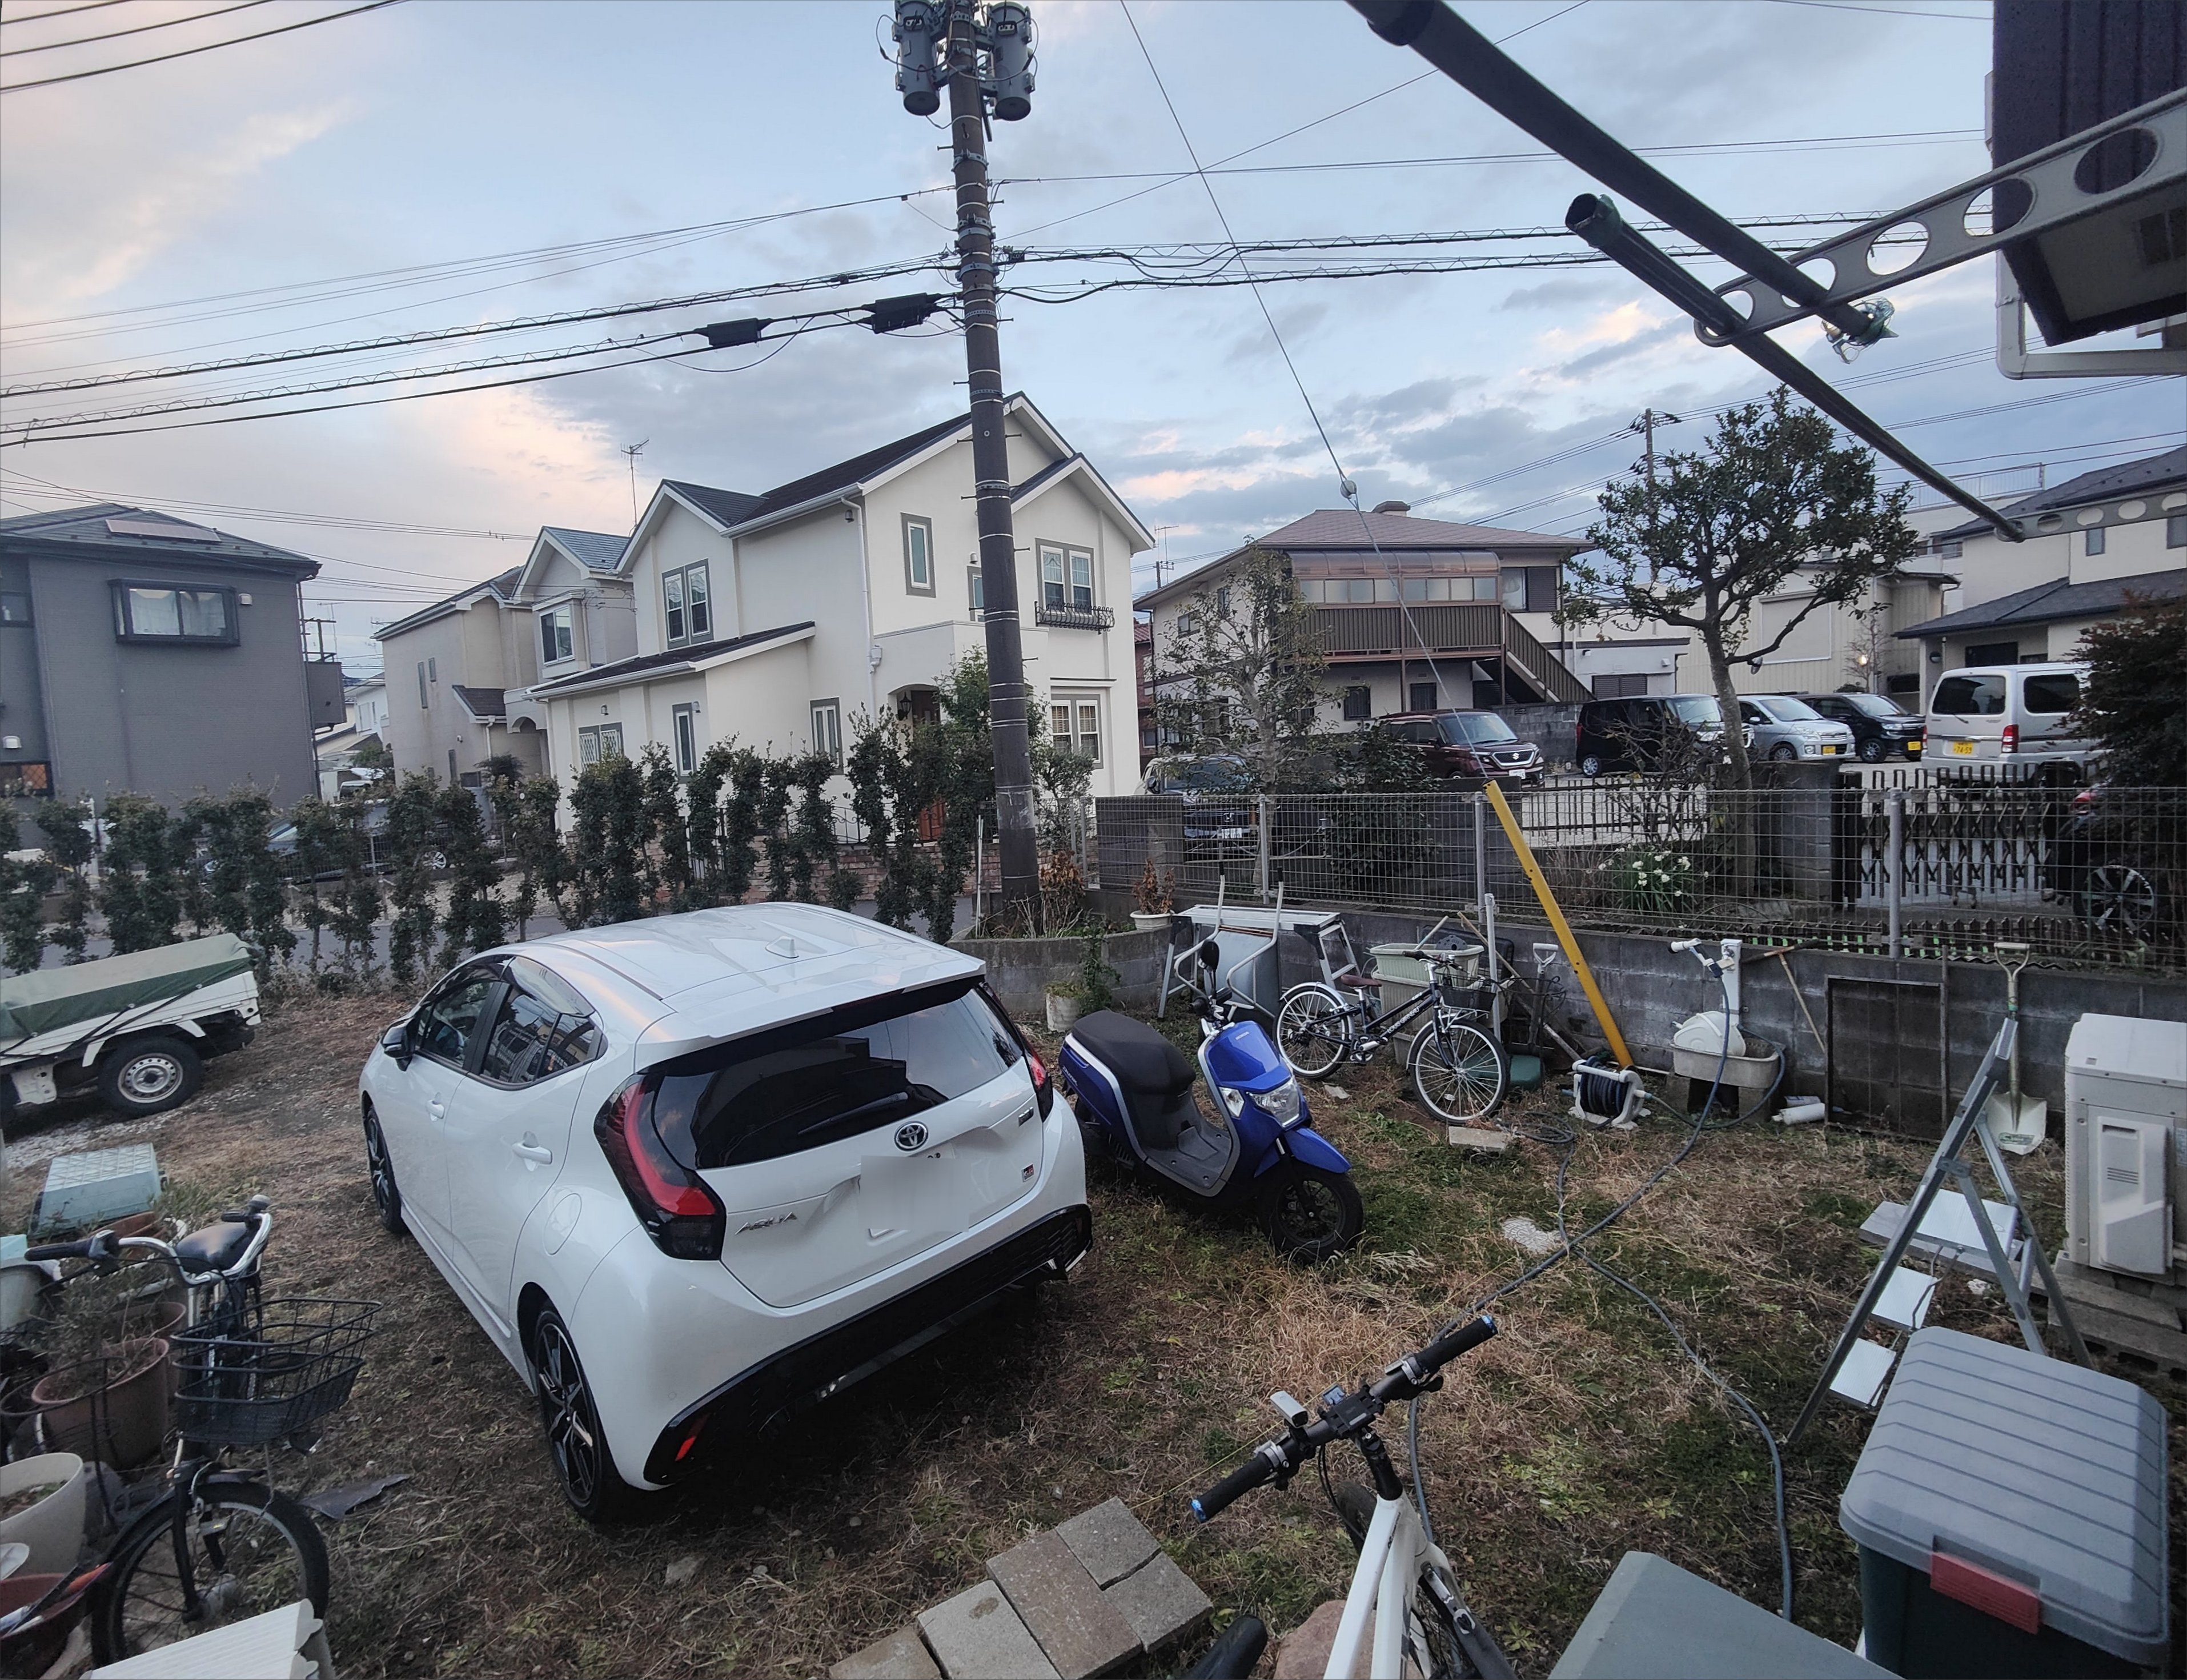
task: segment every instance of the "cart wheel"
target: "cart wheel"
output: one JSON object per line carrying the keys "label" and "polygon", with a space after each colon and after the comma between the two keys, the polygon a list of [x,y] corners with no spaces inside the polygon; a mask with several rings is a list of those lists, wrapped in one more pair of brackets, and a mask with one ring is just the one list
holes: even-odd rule
{"label": "cart wheel", "polygon": [[110,1110],[131,1116],[149,1115],[176,1107],[195,1093],[202,1082],[203,1064],[197,1050],[183,1039],[164,1036],[138,1040],[110,1051],[99,1064],[98,1079],[101,1099]]}

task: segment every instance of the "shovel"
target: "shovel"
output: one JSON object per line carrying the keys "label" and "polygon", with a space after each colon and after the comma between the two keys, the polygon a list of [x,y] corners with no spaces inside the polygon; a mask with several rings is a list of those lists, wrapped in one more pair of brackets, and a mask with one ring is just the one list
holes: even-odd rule
{"label": "shovel", "polygon": [[[2044,1099],[2021,1094],[2019,1036],[2016,1030],[2010,1059],[2008,1090],[1993,1094],[1986,1108],[1985,1120],[1999,1146],[2014,1155],[2026,1155],[2043,1143],[2047,1131],[2047,1104]],[[2017,1024],[2019,975],[2029,959],[2030,947],[2023,942],[1997,941],[1992,950],[2006,977],[2008,1019]]]}

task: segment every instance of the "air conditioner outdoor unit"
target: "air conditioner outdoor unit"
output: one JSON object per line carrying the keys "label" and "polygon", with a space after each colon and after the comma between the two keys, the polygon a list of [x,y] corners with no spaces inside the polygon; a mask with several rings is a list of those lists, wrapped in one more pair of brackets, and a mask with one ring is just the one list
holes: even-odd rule
{"label": "air conditioner outdoor unit", "polygon": [[2173,1284],[2187,1284],[2187,1023],[2088,1014],[2077,1020],[2068,1039],[2066,1074],[2068,1258],[2089,1267]]}

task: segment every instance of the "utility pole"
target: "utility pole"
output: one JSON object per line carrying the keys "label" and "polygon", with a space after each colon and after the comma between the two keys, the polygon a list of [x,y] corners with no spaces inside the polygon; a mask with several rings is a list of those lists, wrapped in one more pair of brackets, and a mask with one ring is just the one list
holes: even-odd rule
{"label": "utility pole", "polygon": [[1038,859],[1028,728],[1029,685],[1025,681],[999,346],[986,142],[989,98],[998,117],[1011,121],[1027,115],[1032,84],[1031,13],[1015,0],[1000,0],[981,10],[975,0],[898,0],[895,12],[900,86],[907,111],[925,115],[937,108],[934,81],[947,79],[957,211],[958,281],[965,335],[974,473],[1003,899],[1005,908],[1037,926],[1039,905]]}
{"label": "utility pole", "polygon": [[1667,425],[1682,423],[1680,418],[1672,413],[1655,410],[1650,405],[1628,425],[1628,430],[1643,433],[1644,439],[1644,471],[1650,494],[1650,559],[1651,582],[1655,575],[1654,531],[1656,515],[1656,451],[1654,441],[1655,428],[1659,423]]}

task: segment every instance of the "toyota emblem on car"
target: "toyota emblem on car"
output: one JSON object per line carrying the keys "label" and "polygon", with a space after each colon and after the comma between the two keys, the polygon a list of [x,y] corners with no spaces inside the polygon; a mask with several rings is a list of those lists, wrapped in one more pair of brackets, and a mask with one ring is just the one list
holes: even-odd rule
{"label": "toyota emblem on car", "polygon": [[899,1149],[908,1153],[917,1152],[925,1145],[929,1136],[928,1129],[922,1122],[912,1121],[900,1126],[895,1132],[895,1143]]}

